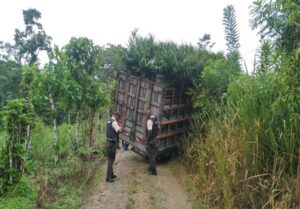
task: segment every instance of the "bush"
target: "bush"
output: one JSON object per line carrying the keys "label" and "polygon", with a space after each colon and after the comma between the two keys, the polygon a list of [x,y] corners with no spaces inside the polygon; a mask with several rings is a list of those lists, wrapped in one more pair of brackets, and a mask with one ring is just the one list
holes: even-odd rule
{"label": "bush", "polygon": [[21,209],[19,208],[26,209],[30,209],[35,208],[36,204],[36,198],[37,200],[36,191],[32,188],[34,188],[29,179],[23,178],[22,178],[20,182],[16,187],[12,187],[1,199],[0,197],[0,209]]}

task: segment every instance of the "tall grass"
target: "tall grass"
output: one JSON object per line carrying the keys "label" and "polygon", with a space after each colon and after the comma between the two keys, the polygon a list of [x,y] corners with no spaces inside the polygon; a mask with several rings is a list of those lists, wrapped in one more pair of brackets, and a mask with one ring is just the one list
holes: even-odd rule
{"label": "tall grass", "polygon": [[[271,172],[278,160],[282,159],[284,162],[283,172],[288,174],[293,175],[297,172],[298,160],[298,153],[300,145],[299,140],[299,118],[293,118],[289,111],[289,104],[285,104],[279,100],[280,96],[277,87],[276,77],[272,74],[266,74],[257,78],[248,76],[242,77],[239,81],[232,83],[229,89],[229,97],[227,98],[229,102],[228,110],[230,114],[237,114],[236,120],[234,125],[246,131],[245,139],[247,144],[249,165],[253,169],[257,172]],[[292,114],[297,114],[297,111]]]}
{"label": "tall grass", "polygon": [[[226,105],[217,106],[213,114],[202,113],[195,116],[187,142],[186,154],[187,164],[194,176],[195,186],[199,192],[199,197],[204,199],[212,206],[224,208],[299,208],[300,204],[299,192],[300,179],[299,164],[300,160],[299,123],[299,118],[293,117],[288,105],[280,102],[274,75],[265,75],[260,77],[244,76],[230,85],[226,99]],[[294,111],[294,115],[298,112]]]}
{"label": "tall grass", "polygon": [[[216,207],[221,205],[221,208],[233,208],[234,202],[234,194],[232,190],[233,183],[238,181],[241,170],[245,170],[244,165],[240,163],[244,152],[244,144],[240,141],[238,141],[243,133],[239,131],[230,128],[231,120],[224,120],[216,119],[212,122],[208,121],[205,125],[205,127],[208,131],[199,137],[198,131],[194,134],[189,135],[188,140],[190,143],[186,151],[186,157],[191,166],[192,164],[191,170],[195,175],[195,184],[199,192],[199,198],[204,198],[205,201]],[[203,127],[203,123],[199,128],[200,123],[196,122],[191,127],[192,130],[198,130]],[[199,121],[199,115],[194,119]]]}

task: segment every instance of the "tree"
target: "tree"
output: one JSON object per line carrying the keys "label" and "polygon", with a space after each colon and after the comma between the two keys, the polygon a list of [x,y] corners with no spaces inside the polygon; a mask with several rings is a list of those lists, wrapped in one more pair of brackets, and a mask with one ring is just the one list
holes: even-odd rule
{"label": "tree", "polygon": [[273,54],[273,50],[271,42],[268,40],[264,40],[261,45],[260,49],[258,50],[259,56],[259,61],[258,59],[259,65],[257,71],[259,73],[270,72],[272,69],[272,65],[275,64],[273,58],[272,59]]}
{"label": "tree", "polygon": [[228,5],[228,6],[224,8],[223,13],[223,23],[225,31],[225,37],[226,41],[227,49],[229,55],[237,51],[238,53],[240,46],[239,39],[239,35],[237,27],[236,16],[234,7],[232,5]]}
{"label": "tree", "polygon": [[7,101],[10,99],[14,99],[18,97],[19,95],[19,89],[17,84],[15,83],[19,83],[21,79],[21,76],[20,65],[15,62],[16,61],[8,60],[0,60],[0,105],[2,106],[6,105]]}
{"label": "tree", "polygon": [[11,55],[12,51],[11,48],[12,46],[8,43],[6,43],[0,42],[0,48],[1,52],[0,57],[0,106],[2,106],[6,105],[8,99],[16,99],[19,95],[19,86],[15,84],[17,84],[20,82],[21,78],[21,65],[11,58],[13,58]]}
{"label": "tree", "polygon": [[103,50],[103,64],[101,68],[100,69],[96,69],[96,73],[99,80],[102,81],[113,80],[116,78],[116,74],[121,71],[122,71],[126,68],[125,64],[126,56],[126,48],[125,48],[120,45],[118,45],[108,44]]}
{"label": "tree", "polygon": [[30,65],[34,64],[38,64],[38,56],[41,51],[49,52],[51,48],[50,43],[51,45],[51,37],[47,35],[43,29],[42,25],[39,21],[41,14],[38,10],[34,9],[30,9],[26,10],[23,10],[23,15],[25,26],[25,31],[21,31],[18,29],[15,30],[15,38],[14,36],[15,44],[13,47],[16,51],[15,54],[17,63],[22,63],[22,59],[24,59],[24,62]]}
{"label": "tree", "polygon": [[206,33],[205,33],[201,39],[200,37],[198,42],[199,43],[197,43],[199,47],[204,49],[207,50],[211,51],[212,48],[215,44],[215,42],[211,43],[211,35]]}
{"label": "tree", "polygon": [[0,81],[2,81],[0,85],[0,101],[3,106],[8,99],[16,98],[20,96],[19,93],[20,89],[19,84],[21,80],[21,76],[22,64],[28,64],[28,66],[34,64],[38,64],[38,56],[41,51],[49,52],[51,48],[50,43],[52,38],[46,34],[39,20],[41,17],[41,13],[35,9],[23,10],[23,14],[25,26],[25,31],[21,31],[18,29],[16,29],[15,34],[15,43],[13,44],[0,42],[0,48],[3,53],[0,57]]}
{"label": "tree", "polygon": [[[77,86],[77,96],[74,98],[68,98],[71,100],[75,100],[76,106],[76,132],[75,137],[76,143],[76,147],[78,147],[79,141],[79,131],[80,123],[79,118],[81,109],[83,105],[88,104],[89,106],[91,99],[96,95],[91,95],[89,89],[90,85],[94,82],[95,78],[95,70],[100,68],[102,64],[102,50],[99,46],[95,46],[91,40],[87,38],[72,38],[69,43],[65,46],[64,50],[66,54],[66,62],[70,77],[76,84],[72,86]],[[92,124],[89,125],[92,127]],[[89,107],[92,108],[92,106]]]}
{"label": "tree", "polygon": [[3,172],[1,176],[1,189],[6,190],[8,186],[15,185],[20,181],[23,174],[25,163],[26,148],[27,132],[27,127],[33,123],[33,113],[32,106],[28,106],[27,102],[23,99],[17,99],[15,100],[10,100],[1,115],[4,116],[6,123],[8,135],[6,143],[6,147],[4,149],[0,163],[1,172]]}
{"label": "tree", "polygon": [[235,11],[234,7],[232,5],[228,5],[228,6],[224,8],[223,13],[223,23],[225,31],[225,36],[227,48],[228,53],[230,54],[235,51],[239,51],[240,46],[239,39],[239,35],[237,27]]}
{"label": "tree", "polygon": [[228,56],[230,66],[228,67],[232,70],[239,72],[241,71],[240,60],[240,54],[239,50],[240,46],[239,39],[239,35],[237,27],[235,11],[234,7],[231,5],[229,5],[223,9],[223,23],[225,31],[225,36],[228,54],[227,52],[227,58]]}
{"label": "tree", "polygon": [[204,64],[204,69],[195,82],[194,88],[190,90],[191,97],[193,102],[193,106],[200,112],[206,116],[210,116],[216,113],[216,106],[220,105],[226,94],[228,87],[232,81],[237,79],[239,75],[235,70],[235,68],[231,69],[233,64],[231,59],[227,59],[224,55],[220,54],[213,55],[215,56],[210,56]]}
{"label": "tree", "polygon": [[86,144],[91,148],[94,144],[94,136],[95,120],[97,109],[98,111],[101,106],[105,106],[109,103],[108,102],[109,95],[102,90],[103,86],[96,80],[92,80],[89,86],[87,86],[87,95],[90,95],[86,97],[86,103],[90,110],[89,111],[88,124],[89,124],[87,136],[85,143]]}
{"label": "tree", "polygon": [[300,7],[300,2],[293,0],[288,0],[284,1],[280,0],[273,1],[269,0],[256,0],[251,8],[251,14],[252,16],[251,21],[251,25],[253,29],[259,29],[259,34],[262,40],[267,37],[273,41],[277,46],[283,48],[286,52],[290,53],[299,47],[300,37],[300,25],[299,27],[300,17],[299,13]]}
{"label": "tree", "polygon": [[53,51],[49,55],[49,61],[44,67],[43,72],[37,72],[35,77],[34,84],[32,88],[32,101],[35,107],[37,112],[46,122],[51,124],[53,128],[53,137],[54,163],[57,164],[59,160],[59,142],[57,126],[59,125],[58,121],[62,113],[61,109],[66,109],[66,106],[64,105],[63,98],[67,92],[67,73],[65,59],[64,54],[56,46]]}
{"label": "tree", "polygon": [[[22,79],[20,83],[20,85],[22,93],[22,97],[25,101],[26,106],[25,107],[27,108],[27,112],[31,112],[31,108],[32,104],[31,100],[32,86],[33,82],[35,78],[36,72],[40,71],[39,70],[35,65],[33,65],[29,67],[23,67],[22,72]],[[27,151],[30,147],[30,140],[31,124],[29,123],[26,128],[26,137],[25,141],[26,149]]]}

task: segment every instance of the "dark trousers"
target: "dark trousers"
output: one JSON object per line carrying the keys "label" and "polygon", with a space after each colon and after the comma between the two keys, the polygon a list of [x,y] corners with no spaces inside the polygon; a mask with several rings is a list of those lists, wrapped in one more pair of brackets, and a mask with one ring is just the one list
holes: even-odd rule
{"label": "dark trousers", "polygon": [[129,144],[125,141],[123,141],[123,144],[124,150],[128,150]]}
{"label": "dark trousers", "polygon": [[113,164],[115,160],[116,152],[116,143],[111,141],[107,141],[106,147],[107,159],[108,157],[107,168],[106,179],[112,179],[112,175],[114,174],[113,171]]}
{"label": "dark trousers", "polygon": [[158,148],[152,145],[150,145],[148,144],[146,148],[147,150],[148,158],[149,162],[149,166],[148,168],[149,172],[156,173],[156,157],[158,150]]}

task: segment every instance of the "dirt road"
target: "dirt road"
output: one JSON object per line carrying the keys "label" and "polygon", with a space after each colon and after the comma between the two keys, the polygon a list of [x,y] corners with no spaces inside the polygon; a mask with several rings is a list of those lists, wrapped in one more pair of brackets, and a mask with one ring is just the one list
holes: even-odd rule
{"label": "dirt road", "polygon": [[83,208],[86,209],[188,209],[192,208],[191,204],[188,199],[183,189],[172,172],[168,163],[159,163],[157,166],[158,176],[152,176],[147,173],[147,162],[140,156],[130,151],[118,150],[116,161],[114,165],[114,173],[118,176],[115,182],[109,183],[105,182],[106,163],[101,167],[99,175],[99,181],[95,184],[93,193],[87,200]]}

